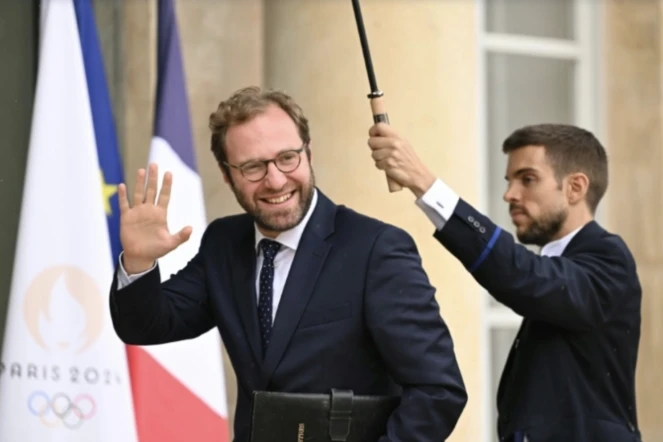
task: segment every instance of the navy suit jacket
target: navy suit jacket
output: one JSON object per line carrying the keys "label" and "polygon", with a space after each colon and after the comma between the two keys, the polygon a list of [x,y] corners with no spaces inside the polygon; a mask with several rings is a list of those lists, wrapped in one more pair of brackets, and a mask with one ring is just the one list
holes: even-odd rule
{"label": "navy suit jacket", "polygon": [[604,230],[594,220],[586,225],[574,236],[561,257],[539,256],[514,241],[513,236],[501,229],[461,199],[451,218],[434,236],[469,270],[475,279],[496,299],[524,318],[507,360],[498,390],[498,434],[502,440],[509,441],[517,433],[527,435],[529,442],[629,442],[641,440],[636,424],[635,373],[641,322],[641,289],[633,257],[621,238]]}
{"label": "navy suit jacket", "polygon": [[114,280],[110,297],[112,319],[117,334],[126,344],[149,345],[194,338],[217,326],[237,376],[238,394],[234,431],[236,441],[247,441],[250,428],[250,401],[254,390],[292,392],[329,393],[332,388],[352,389],[358,395],[402,394],[401,404],[389,419],[386,435],[379,442],[396,441],[440,442],[451,434],[467,401],[466,390],[456,361],[451,335],[440,314],[435,292],[422,268],[420,256],[411,237],[402,230],[334,204],[319,191],[318,203],[304,231],[286,283],[274,322],[271,341],[263,361],[258,329],[255,285],[256,257],[253,219],[245,214],[216,219],[205,231],[198,254],[180,271],[161,285],[158,268],[118,291]]}

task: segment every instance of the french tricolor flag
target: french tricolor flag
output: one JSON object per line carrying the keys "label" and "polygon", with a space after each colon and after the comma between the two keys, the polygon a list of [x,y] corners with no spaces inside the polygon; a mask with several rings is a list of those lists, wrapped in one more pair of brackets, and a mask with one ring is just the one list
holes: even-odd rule
{"label": "french tricolor flag", "polygon": [[[175,442],[185,441],[208,442],[228,442],[229,437],[226,394],[220,337],[218,330],[214,329],[196,339],[148,347],[128,347],[129,362],[139,442]],[[182,268],[197,253],[201,237],[207,225],[201,179],[197,172],[177,22],[173,0],[158,0],[158,72],[155,123],[149,161],[159,164],[160,182],[166,170],[173,173],[173,184],[168,213],[169,231],[177,231],[187,225],[193,226],[192,238],[158,261],[164,281]]]}

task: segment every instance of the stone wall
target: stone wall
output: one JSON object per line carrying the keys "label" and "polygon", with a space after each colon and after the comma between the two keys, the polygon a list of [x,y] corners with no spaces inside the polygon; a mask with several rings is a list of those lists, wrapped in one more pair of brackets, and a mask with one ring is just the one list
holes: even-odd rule
{"label": "stone wall", "polygon": [[634,254],[643,291],[642,326],[637,375],[637,403],[640,427],[645,441],[663,441],[663,371],[660,366],[663,359],[663,230],[661,226],[663,195],[663,148],[662,53],[663,30],[661,26],[663,10],[661,0],[619,1],[610,0],[604,3],[603,53],[601,57],[604,61],[606,146],[609,152],[610,170],[609,204],[607,214],[608,227],[623,237]]}

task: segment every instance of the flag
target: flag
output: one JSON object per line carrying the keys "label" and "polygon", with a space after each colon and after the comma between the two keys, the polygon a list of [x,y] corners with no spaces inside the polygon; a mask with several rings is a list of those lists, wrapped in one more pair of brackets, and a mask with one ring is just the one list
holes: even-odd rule
{"label": "flag", "polygon": [[103,181],[107,186],[107,196],[104,200],[104,208],[108,225],[111,247],[111,254],[114,261],[118,259],[121,249],[119,230],[120,226],[119,205],[117,194],[117,185],[123,182],[123,175],[122,162],[120,157],[115,125],[98,34],[94,12],[91,0],[74,0],[86,76],[99,163],[100,171]]}
{"label": "flag", "polygon": [[[218,330],[214,329],[195,339],[155,346],[143,347],[128,346],[129,360],[135,404],[138,431],[141,442],[173,442],[185,440],[200,442],[225,442],[229,440],[226,395],[220,336]],[[159,184],[166,170],[173,173],[173,184],[168,213],[168,223],[170,231],[176,231],[187,225],[193,226],[193,232],[189,240],[158,261],[163,281],[183,267],[197,253],[202,234],[207,226],[201,180],[197,171],[175,9],[172,0],[160,0],[158,14],[157,88],[154,132],[148,160],[159,165]]]}
{"label": "flag", "polygon": [[105,202],[116,190],[102,181],[88,90],[73,0],[57,0],[42,3],[39,67],[24,189],[3,351],[0,366],[0,442],[42,441],[47,442],[137,442],[125,346],[115,334],[110,318],[107,294],[114,274],[107,223],[104,211]]}

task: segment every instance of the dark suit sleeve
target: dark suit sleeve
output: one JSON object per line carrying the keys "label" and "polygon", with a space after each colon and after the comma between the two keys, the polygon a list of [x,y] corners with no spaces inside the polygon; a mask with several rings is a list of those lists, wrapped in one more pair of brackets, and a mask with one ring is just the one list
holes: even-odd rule
{"label": "dark suit sleeve", "polygon": [[461,199],[454,213],[442,229],[435,232],[434,236],[443,245],[468,269],[478,283],[484,287],[494,298],[526,318],[545,321],[572,330],[588,330],[601,325],[620,304],[629,291],[628,284],[634,271],[625,246],[617,237],[610,236],[585,245],[570,257],[555,257],[539,256],[516,242],[511,234],[504,231]]}
{"label": "dark suit sleeve", "polygon": [[403,388],[401,404],[392,415],[388,423],[387,434],[378,442],[398,442],[402,441],[437,442],[444,440],[451,434],[467,402],[467,394],[455,356],[452,339],[448,329],[440,315],[439,306],[435,299],[435,290],[431,285],[422,267],[420,258],[414,242],[408,234],[397,228],[387,227],[379,236],[374,246],[367,275],[366,290],[366,320],[375,342],[394,380]]}
{"label": "dark suit sleeve", "polygon": [[203,259],[203,251],[207,234],[203,234],[199,251],[185,267],[162,284],[158,266],[153,270],[120,290],[117,290],[117,270],[112,283],[110,295],[110,308],[113,325],[117,334],[124,343],[134,345],[154,345],[194,338],[208,331],[215,325],[210,312]]}

